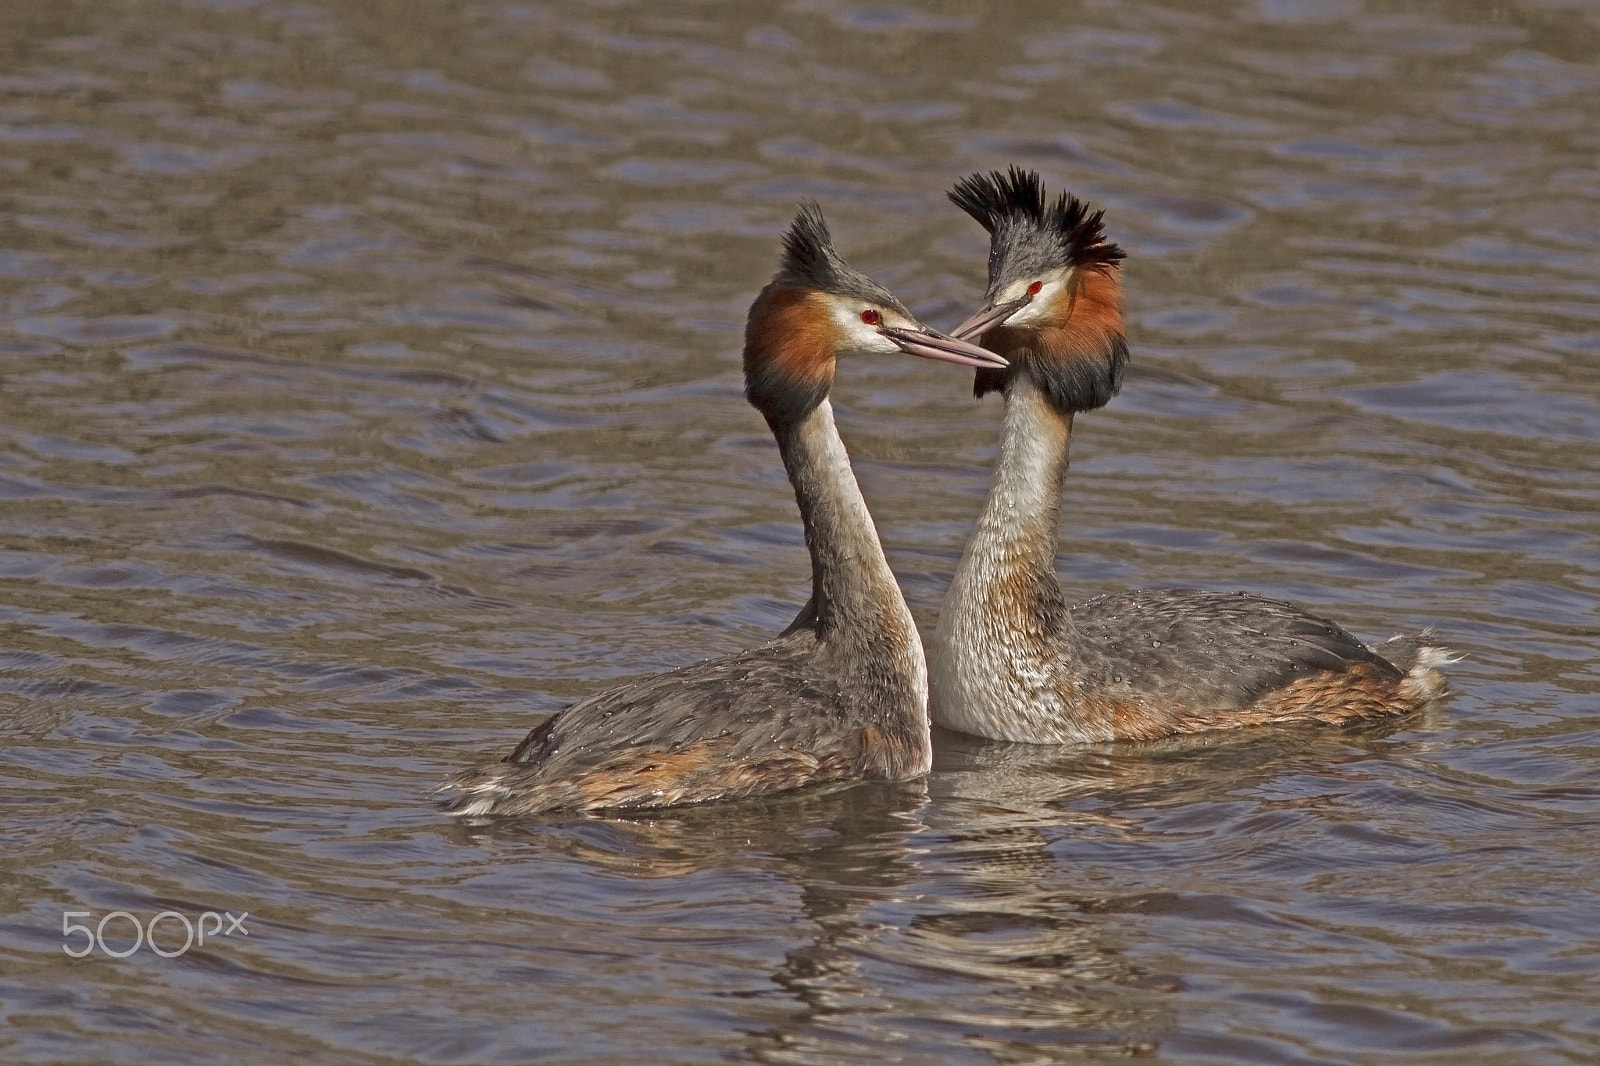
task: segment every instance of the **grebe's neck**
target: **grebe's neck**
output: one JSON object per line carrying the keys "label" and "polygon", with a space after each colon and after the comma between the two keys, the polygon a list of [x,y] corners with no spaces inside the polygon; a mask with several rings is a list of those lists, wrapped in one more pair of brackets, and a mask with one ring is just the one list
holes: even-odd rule
{"label": "grebe's neck", "polygon": [[1059,592],[1054,563],[1058,542],[1062,487],[1069,463],[1071,416],[1058,414],[1025,374],[1019,374],[1008,390],[998,460],[991,488],[964,555],[984,552],[1000,571],[1029,570]]}
{"label": "grebe's neck", "polygon": [[813,571],[813,598],[795,625],[813,618],[820,638],[864,634],[868,644],[879,642],[894,644],[901,653],[907,645],[916,645],[918,673],[922,673],[922,657],[915,626],[880,544],[875,525],[861,495],[843,443],[836,430],[830,404],[825,398],[810,414],[791,424],[774,427],[780,450],[801,513]]}
{"label": "grebe's neck", "polygon": [[1021,741],[1038,741],[1038,731],[1028,728],[1029,718],[1059,703],[1053,678],[1073,660],[1076,634],[1055,569],[1063,481],[1067,470],[1071,419],[1058,414],[1024,374],[1009,383],[999,456],[990,491],[947,591],[929,650],[931,719],[943,726],[971,734]]}

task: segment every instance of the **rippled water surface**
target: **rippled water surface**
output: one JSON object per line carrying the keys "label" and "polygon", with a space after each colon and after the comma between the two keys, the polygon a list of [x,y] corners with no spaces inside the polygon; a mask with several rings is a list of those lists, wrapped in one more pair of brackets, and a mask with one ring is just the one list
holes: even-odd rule
{"label": "rippled water surface", "polygon": [[[467,2],[13,0],[0,6],[0,839],[0,1055],[8,1062],[522,1062],[1044,1063],[1138,1056],[1183,1063],[1582,1063],[1600,1058],[1600,490],[1600,16],[1592,3],[1206,2]],[[790,620],[810,579],[794,505],[765,425],[741,399],[738,360],[744,309],[775,266],[778,233],[803,195],[822,201],[844,254],[943,327],[970,309],[982,286],[984,235],[942,197],[959,175],[1015,162],[1095,200],[1126,249],[1133,366],[1121,397],[1079,423],[1059,566],[1075,596],[1146,583],[1242,588],[1293,599],[1372,639],[1428,625],[1463,653],[1452,698],[1409,719],[1355,732],[1291,730],[1097,750],[1011,748],[944,737],[935,773],[912,788],[865,787],[637,818],[451,823],[425,797],[441,775],[507,748],[544,715],[603,685],[757,643]],[[929,628],[993,462],[999,404],[971,400],[967,375],[913,359],[846,364],[835,394],[841,428],[913,609]],[[62,929],[116,912],[247,913],[246,928],[183,951],[179,918],[120,960]],[[102,930],[110,952],[135,943],[121,916]]]}

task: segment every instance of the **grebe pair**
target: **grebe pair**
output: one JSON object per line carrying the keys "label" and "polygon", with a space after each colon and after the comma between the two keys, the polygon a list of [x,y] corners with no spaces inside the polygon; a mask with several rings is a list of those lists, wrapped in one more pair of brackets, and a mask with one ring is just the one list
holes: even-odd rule
{"label": "grebe pair", "polygon": [[[802,515],[813,572],[813,596],[779,638],[756,648],[599,693],[555,715],[530,733],[505,760],[456,774],[443,787],[447,810],[466,815],[651,807],[762,795],[815,783],[920,777],[931,765],[929,710],[940,725],[994,739],[1048,742],[1141,738],[1270,722],[1335,722],[1409,711],[1444,691],[1436,666],[1449,657],[1417,639],[1370,650],[1338,627],[1276,600],[1189,590],[1151,590],[1101,597],[1069,610],[1053,568],[1072,414],[1102,406],[1117,392],[1127,357],[1117,268],[1124,254],[1104,238],[1100,217],[1066,194],[1047,206],[1039,176],[1014,169],[961,181],[950,197],[991,232],[986,304],[948,337],[921,326],[895,297],[838,258],[818,207],[806,202],[785,235],[781,268],[749,310],[744,351],[746,394],[775,435]],[[928,660],[850,469],[827,399],[838,357],[897,351],[977,368],[975,392],[1002,391],[1007,411],[994,484],[946,599]]]}

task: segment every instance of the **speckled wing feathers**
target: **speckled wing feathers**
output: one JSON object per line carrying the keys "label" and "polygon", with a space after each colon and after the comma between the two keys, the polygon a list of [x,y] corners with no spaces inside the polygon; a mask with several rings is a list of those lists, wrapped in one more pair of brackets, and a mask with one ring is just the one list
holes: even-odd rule
{"label": "speckled wing feathers", "polygon": [[1114,687],[1141,692],[1153,700],[1194,709],[1231,710],[1319,672],[1343,673],[1360,664],[1375,677],[1398,681],[1401,671],[1338,626],[1284,602],[1242,593],[1229,594],[1190,589],[1146,589],[1097,597],[1072,609],[1080,669]]}
{"label": "speckled wing feathers", "polygon": [[732,798],[848,778],[897,778],[906,772],[895,755],[899,747],[917,747],[892,716],[882,721],[862,708],[903,706],[907,699],[892,676],[869,673],[854,676],[840,668],[839,657],[806,628],[726,658],[704,662],[591,696],[537,727],[505,762],[484,765],[453,776],[444,787],[446,808],[461,813],[526,813],[543,810],[639,807]]}

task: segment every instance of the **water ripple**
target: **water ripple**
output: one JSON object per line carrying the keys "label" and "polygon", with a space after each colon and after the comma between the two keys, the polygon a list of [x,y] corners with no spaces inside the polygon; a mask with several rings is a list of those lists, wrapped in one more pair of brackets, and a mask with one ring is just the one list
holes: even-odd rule
{"label": "water ripple", "polygon": [[[9,226],[0,228],[0,629],[0,855],[7,1061],[1048,1062],[1130,1055],[1196,1063],[1585,1062],[1600,1054],[1591,982],[1599,967],[1597,657],[1600,294],[1592,136],[1600,29],[1579,7],[1504,3],[1489,21],[1451,10],[1269,0],[1217,11],[1134,2],[1079,10],[817,1],[671,9],[632,2],[317,6],[220,1],[165,8],[11,6],[0,108]],[[983,289],[984,234],[942,198],[955,176],[1018,163],[1094,201],[1125,248],[1132,365],[1121,396],[1077,422],[1059,567],[1074,599],[1136,585],[1190,585],[1291,597],[1371,638],[1430,626],[1468,658],[1452,669],[1453,698],[1405,719],[1347,731],[1281,730],[1057,751],[939,737],[935,773],[903,788],[873,785],[635,818],[446,823],[426,796],[443,774],[509,748],[545,716],[606,684],[753,645],[792,619],[810,576],[794,504],[766,425],[740,398],[741,329],[797,198],[821,199],[844,254],[937,324],[955,322]],[[919,360],[844,360],[833,396],[860,482],[919,623],[931,625],[992,466],[999,405]],[[213,937],[179,956],[65,957],[62,914],[249,912],[249,936]]]}

